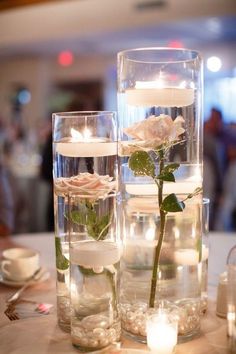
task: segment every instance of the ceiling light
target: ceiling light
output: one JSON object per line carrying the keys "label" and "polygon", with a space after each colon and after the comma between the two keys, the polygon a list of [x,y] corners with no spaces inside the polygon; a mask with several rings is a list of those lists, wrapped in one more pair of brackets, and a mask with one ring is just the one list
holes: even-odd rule
{"label": "ceiling light", "polygon": [[207,58],[207,66],[208,70],[212,71],[213,72],[217,72],[221,69],[222,65],[222,62],[220,58],[215,56],[214,56]]}
{"label": "ceiling light", "polygon": [[168,47],[171,48],[184,48],[184,46],[182,42],[178,40],[172,40],[168,43]]}
{"label": "ceiling light", "polygon": [[72,53],[73,52],[67,51],[63,51],[59,53],[58,58],[58,63],[62,66],[66,66],[64,67],[72,65],[73,61],[74,61],[74,57]]}

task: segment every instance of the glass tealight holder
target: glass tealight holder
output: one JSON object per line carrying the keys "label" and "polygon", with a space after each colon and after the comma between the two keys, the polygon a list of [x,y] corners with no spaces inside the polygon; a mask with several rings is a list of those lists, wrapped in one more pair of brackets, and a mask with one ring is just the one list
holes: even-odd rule
{"label": "glass tealight holder", "polygon": [[178,323],[177,317],[170,313],[165,309],[160,308],[155,313],[148,317],[146,324],[147,332],[147,344],[151,352],[151,353],[166,354],[173,354],[174,350],[177,343]]}
{"label": "glass tealight holder", "polygon": [[229,353],[235,354],[236,352],[236,244],[230,251],[227,258],[227,314],[227,329],[229,349]]}

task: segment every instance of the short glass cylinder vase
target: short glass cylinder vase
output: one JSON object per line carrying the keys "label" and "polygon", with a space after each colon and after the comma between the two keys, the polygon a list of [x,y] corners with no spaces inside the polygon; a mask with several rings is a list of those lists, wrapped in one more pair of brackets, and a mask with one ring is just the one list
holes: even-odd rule
{"label": "short glass cylinder vase", "polygon": [[71,330],[72,343],[82,351],[95,351],[120,341],[120,318],[118,309],[119,293],[119,282],[120,244],[117,229],[117,214],[116,209],[117,187],[117,127],[116,116],[114,112],[69,112],[53,114],[54,194],[56,237],[57,289],[58,321],[61,328]]}
{"label": "short glass cylinder vase", "polygon": [[122,260],[121,305],[122,327],[126,334],[142,342],[146,342],[146,319],[156,308],[161,300],[166,299],[169,309],[179,316],[178,332],[179,340],[183,341],[198,333],[200,326],[201,302],[202,240],[202,60],[197,52],[183,49],[151,48],[145,48],[125,51],[118,54],[118,109],[120,133],[119,152],[121,174],[121,206],[122,216],[120,220],[124,238],[124,250]]}

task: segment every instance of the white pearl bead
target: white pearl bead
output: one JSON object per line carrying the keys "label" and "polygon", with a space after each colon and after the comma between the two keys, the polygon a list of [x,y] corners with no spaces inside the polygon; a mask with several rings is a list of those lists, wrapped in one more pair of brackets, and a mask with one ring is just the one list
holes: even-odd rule
{"label": "white pearl bead", "polygon": [[127,323],[125,323],[124,326],[125,330],[128,332],[131,330],[131,326]]}
{"label": "white pearl bead", "polygon": [[128,313],[127,311],[126,317],[129,322],[133,322],[135,319],[135,314],[133,312],[129,311]]}
{"label": "white pearl bead", "polygon": [[94,339],[90,339],[88,345],[89,347],[93,347],[94,348],[98,346],[98,341]]}
{"label": "white pearl bead", "polygon": [[81,326],[86,329],[88,330],[92,330],[96,328],[107,328],[109,325],[109,321],[107,317],[103,315],[90,315],[92,316],[85,317],[81,322]]}
{"label": "white pearl bead", "polygon": [[88,339],[84,337],[82,338],[80,338],[79,342],[81,346],[87,347],[88,345]]}
{"label": "white pearl bead", "polygon": [[142,336],[146,336],[147,332],[146,333],[146,328],[141,327],[143,328],[140,329],[140,333]]}
{"label": "white pearl bead", "polygon": [[114,328],[110,328],[108,331],[108,335],[112,337],[116,336],[116,332]]}
{"label": "white pearl bead", "polygon": [[71,334],[76,337],[79,338],[83,338],[84,336],[84,331],[80,330],[82,329],[73,328],[72,326],[71,330]]}
{"label": "white pearl bead", "polygon": [[104,329],[100,328],[95,328],[93,331],[94,336],[99,339],[104,338],[106,334],[106,331]]}
{"label": "white pearl bead", "polygon": [[139,332],[139,327],[135,325],[131,326],[131,332],[135,334],[138,334]]}
{"label": "white pearl bead", "polygon": [[137,319],[136,324],[139,329],[142,325],[142,321],[141,320],[138,320]]}
{"label": "white pearl bead", "polygon": [[106,338],[102,338],[104,339],[100,339],[100,345],[103,347],[107,346],[109,344],[109,340]]}

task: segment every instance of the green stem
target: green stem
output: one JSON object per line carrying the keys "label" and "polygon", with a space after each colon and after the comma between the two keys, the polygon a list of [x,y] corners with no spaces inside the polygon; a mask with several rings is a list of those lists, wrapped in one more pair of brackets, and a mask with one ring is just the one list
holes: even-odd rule
{"label": "green stem", "polygon": [[106,270],[106,275],[108,278],[110,282],[112,293],[112,301],[113,309],[116,311],[118,311],[117,304],[117,297],[116,286],[114,276],[115,278],[115,273],[109,272],[111,271]]}
{"label": "green stem", "polygon": [[[160,229],[158,241],[157,245],[155,249],[154,260],[152,271],[151,286],[149,301],[149,306],[150,308],[154,308],[156,292],[157,280],[157,276],[159,265],[162,244],[165,232],[166,216],[166,212],[165,212],[161,210],[161,206],[163,198],[163,182],[161,179],[157,185],[158,187],[158,202],[160,214]],[[158,150],[159,156],[159,173],[161,174],[164,168],[164,154],[162,150],[160,150],[159,152]]]}

